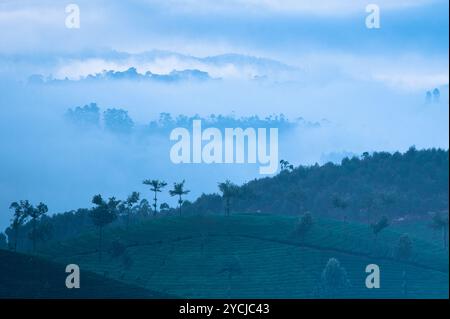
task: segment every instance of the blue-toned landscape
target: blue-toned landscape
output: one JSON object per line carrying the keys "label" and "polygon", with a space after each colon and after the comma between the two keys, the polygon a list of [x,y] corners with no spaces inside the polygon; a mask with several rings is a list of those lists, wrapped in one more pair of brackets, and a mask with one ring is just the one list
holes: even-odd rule
{"label": "blue-toned landscape", "polygon": [[[0,2],[0,299],[73,298],[225,299],[230,298],[316,299],[448,299],[449,278],[449,145],[448,0],[381,0],[369,6],[365,1],[246,1],[170,0],[96,1],[78,0],[74,2],[20,0]],[[82,285],[77,285],[77,270]]]}

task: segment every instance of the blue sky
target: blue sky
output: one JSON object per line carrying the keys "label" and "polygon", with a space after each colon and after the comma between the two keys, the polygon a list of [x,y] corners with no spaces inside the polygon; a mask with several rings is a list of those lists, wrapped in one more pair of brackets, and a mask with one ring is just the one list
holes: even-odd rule
{"label": "blue sky", "polygon": [[96,47],[106,47],[127,51],[159,48],[196,50],[196,54],[217,54],[219,50],[257,52],[282,50],[294,55],[299,49],[348,50],[356,52],[383,52],[389,53],[410,50],[426,53],[442,53],[448,50],[448,0],[414,0],[378,1],[381,11],[381,30],[367,30],[364,25],[366,1],[356,0],[337,1],[249,0],[214,1],[198,0],[173,0],[91,1],[81,0],[73,2],[79,5],[81,12],[81,30],[66,30],[64,26],[66,1],[28,1],[24,0],[14,1],[3,0],[0,4],[0,37],[2,41],[1,52],[21,52],[29,50],[45,52],[56,50],[71,51]]}
{"label": "blue sky", "polygon": [[[73,2],[80,6],[81,28],[77,30],[64,28],[66,1],[45,0],[37,1],[20,0],[16,1],[2,0],[0,4],[0,54],[16,57],[25,55],[41,64],[50,58],[68,55],[83,58],[83,52],[104,52],[110,50],[129,52],[139,52],[156,49],[202,56],[230,53],[238,53],[273,58],[295,66],[316,70],[320,74],[322,65],[338,68],[353,74],[370,73],[372,77],[385,78],[392,82],[401,82],[403,86],[421,87],[448,84],[448,30],[448,0],[417,0],[377,1],[381,11],[381,28],[376,30],[365,28],[365,6],[370,2],[359,0],[334,1],[254,0],[214,0],[173,0],[91,1],[81,0]],[[391,73],[404,74],[405,79],[392,78]],[[418,85],[417,81],[426,82]]]}

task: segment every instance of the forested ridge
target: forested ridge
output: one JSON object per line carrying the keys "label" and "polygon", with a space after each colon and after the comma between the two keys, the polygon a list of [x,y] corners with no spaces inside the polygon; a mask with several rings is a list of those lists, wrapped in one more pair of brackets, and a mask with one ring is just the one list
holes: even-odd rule
{"label": "forested ridge", "polygon": [[[361,157],[344,158],[340,164],[332,164],[294,167],[284,160],[281,161],[281,172],[275,176],[256,179],[239,186],[230,182],[224,183],[217,189],[222,193],[204,194],[192,202],[183,198],[181,206],[183,214],[212,214],[257,213],[303,215],[308,212],[317,217],[329,217],[342,220],[350,220],[372,224],[385,216],[389,221],[409,219],[423,219],[425,224],[430,221],[430,214],[438,213],[448,217],[448,195],[449,163],[448,150],[435,149],[419,150],[412,147],[405,153],[376,152],[371,154],[365,152]],[[96,228],[90,214],[94,208],[87,207],[63,213],[42,216],[38,222],[47,230],[39,240],[62,240]],[[115,213],[118,217],[110,224],[138,223],[143,220],[161,215],[178,214],[180,207],[170,207],[164,202],[158,210],[153,207],[152,198],[146,199],[148,194],[144,194],[128,207],[127,200],[116,201]],[[29,235],[32,231],[33,223],[29,221],[21,226],[18,235],[18,250],[30,249],[32,244]],[[16,235],[10,226],[5,232],[8,236],[11,245]]]}

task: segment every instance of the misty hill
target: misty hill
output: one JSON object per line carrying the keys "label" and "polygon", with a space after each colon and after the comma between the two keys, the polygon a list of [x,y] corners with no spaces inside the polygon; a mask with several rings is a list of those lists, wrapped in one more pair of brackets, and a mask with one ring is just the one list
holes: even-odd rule
{"label": "misty hill", "polygon": [[39,257],[10,252],[0,249],[0,298],[163,298],[168,296],[164,294],[159,294],[139,287],[109,279],[101,275],[97,275],[91,272],[81,270],[80,289],[68,289],[65,285],[66,276],[69,275],[65,271],[65,265],[52,262],[43,259]]}
{"label": "misty hill", "polygon": [[[276,176],[253,180],[239,187],[236,196],[231,198],[230,213],[254,213],[283,214],[299,216],[309,210],[314,216],[329,217],[346,221],[356,221],[368,224],[376,223],[382,216],[386,216],[390,223],[398,224],[415,222],[431,229],[431,212],[448,214],[448,184],[449,172],[448,151],[434,149],[426,150],[418,150],[412,148],[405,153],[396,153],[392,154],[384,152],[369,154],[365,154],[361,157],[345,158],[340,165],[330,163],[320,166],[301,166],[291,169],[284,169]],[[73,211],[43,217],[41,223],[51,226],[51,240],[64,240],[85,231],[95,229],[89,216],[90,208],[81,208]],[[202,195],[193,202],[185,201],[183,205],[183,214],[193,215],[202,214],[225,214],[225,202],[222,196],[216,193]],[[153,217],[153,212],[149,202],[144,198],[133,208],[131,221],[136,224]],[[28,236],[31,230],[31,222],[21,227],[18,242],[18,250],[27,251],[31,248],[31,242]],[[178,214],[176,207],[157,213],[161,215]],[[9,227],[6,231],[10,242],[14,242],[14,233]],[[120,216],[112,225],[121,225],[126,221]]]}
{"label": "misty hill", "polygon": [[[81,64],[86,63],[94,59],[103,61],[107,64],[113,64],[120,65],[122,70],[114,69],[106,71],[95,69],[81,77],[81,81],[115,80],[119,79],[138,80],[149,80],[167,83],[181,81],[202,81],[214,79],[233,78],[282,80],[290,80],[298,77],[302,72],[297,68],[272,59],[232,53],[204,57],[200,57],[163,50],[153,50],[134,54],[117,51],[88,51],[76,56],[62,55],[55,61],[49,60],[49,64],[59,65],[62,61],[66,69],[71,70],[71,63]],[[62,77],[53,78],[53,75],[45,75],[35,74],[28,79],[32,83],[63,83],[71,81]],[[140,74],[136,73],[136,69],[145,70]],[[128,70],[123,70],[123,66],[127,66]]]}
{"label": "misty hill", "polygon": [[160,133],[166,134],[176,127],[183,127],[192,130],[192,124],[194,120],[202,120],[202,128],[214,127],[220,129],[230,127],[240,127],[245,129],[249,127],[268,128],[278,128],[281,134],[298,127],[320,127],[321,123],[308,121],[300,117],[293,120],[289,119],[283,114],[273,114],[263,118],[256,115],[243,117],[237,117],[233,114],[229,115],[215,114],[211,114],[207,117],[203,117],[197,114],[190,116],[180,114],[175,116],[168,112],[160,113],[159,118],[151,121],[145,125],[135,125],[135,121],[130,117],[125,109],[117,108],[107,108],[102,113],[99,106],[94,102],[89,104],[68,109],[65,115],[66,119],[80,129],[104,127],[111,132],[116,133],[130,133],[138,131],[145,134]]}
{"label": "misty hill", "polygon": [[[375,238],[370,228],[363,224],[324,219],[314,216],[311,229],[302,235],[298,233],[298,218],[294,216],[259,214],[236,214],[229,216],[200,215],[184,216],[169,216],[148,219],[127,229],[123,227],[111,227],[104,234],[104,243],[108,254],[104,254],[103,262],[99,262],[97,246],[97,232],[87,232],[74,239],[60,242],[51,242],[41,248],[39,253],[47,258],[64,263],[69,261],[78,263],[81,268],[102,274],[107,272],[111,278],[142,287],[190,298],[293,298],[328,297],[321,288],[321,274],[330,258],[337,258],[347,274],[349,285],[338,289],[333,293],[333,297],[372,298],[448,298],[448,252],[439,245],[439,240],[433,242],[417,237],[413,233],[432,232],[431,228],[423,229],[416,224],[409,228],[412,247],[410,256],[404,258],[397,255],[398,244],[403,230],[394,225],[383,231]],[[380,289],[366,289],[365,284],[365,267],[372,263],[380,265],[382,280]],[[406,295],[404,289],[405,277],[407,288]]]}
{"label": "misty hill", "polygon": [[[315,215],[369,222],[374,222],[384,215],[390,219],[429,218],[429,212],[448,212],[449,151],[437,149],[417,150],[412,146],[406,153],[375,152],[371,154],[365,153],[360,157],[344,158],[340,165],[328,163],[324,165],[304,166],[282,170],[278,175],[254,180],[239,187],[238,193],[232,200],[232,210],[238,212],[300,214],[310,210]],[[194,212],[224,212],[223,198],[217,194],[204,194],[193,203],[185,203],[186,210]]]}

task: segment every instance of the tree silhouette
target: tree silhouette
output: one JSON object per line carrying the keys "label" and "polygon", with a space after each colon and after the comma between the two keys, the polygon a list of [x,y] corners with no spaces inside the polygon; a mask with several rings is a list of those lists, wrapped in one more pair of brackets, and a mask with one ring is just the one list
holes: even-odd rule
{"label": "tree silhouette", "polygon": [[154,210],[154,214],[156,217],[157,211],[157,193],[162,191],[162,187],[163,188],[168,185],[167,184],[166,182],[158,180],[148,180],[148,179],[143,181],[143,184],[148,185],[149,185],[152,192],[154,192],[154,205],[153,203]]}
{"label": "tree silhouette", "polygon": [[14,234],[14,251],[17,251],[17,246],[19,237],[19,233],[20,227],[24,224],[27,219],[29,215],[29,211],[33,208],[32,207],[28,200],[22,201],[22,199],[19,203],[15,202],[11,203],[10,208],[10,209],[14,209],[14,214],[12,219],[11,220],[11,226],[10,226]]}
{"label": "tree silhouette", "polygon": [[283,172],[290,172],[294,170],[294,166],[287,161],[282,159],[279,163],[280,163],[280,170]]}
{"label": "tree silhouette", "polygon": [[[413,245],[411,240],[408,234],[404,234],[400,236],[400,237],[394,252],[395,256],[400,260],[406,261],[410,259],[412,255]],[[402,277],[403,282],[402,285],[404,295],[407,295],[408,290],[407,289],[407,266],[405,262]]]}
{"label": "tree silhouette", "polygon": [[126,229],[128,230],[130,222],[131,215],[133,210],[133,205],[137,203],[139,200],[140,194],[137,192],[132,192],[127,198],[124,202],[121,203],[121,205],[120,210],[125,211],[126,219]]}
{"label": "tree silhouette", "polygon": [[146,217],[145,218],[149,216],[151,212],[151,207],[147,199],[146,200],[145,198],[141,200],[137,207],[138,214],[142,217]]}
{"label": "tree silhouette", "polygon": [[184,180],[180,183],[174,183],[173,190],[170,190],[169,193],[173,198],[173,196],[177,196],[179,197],[178,201],[179,209],[179,213],[181,217],[182,206],[183,200],[182,201],[182,196],[187,194],[191,191],[189,190],[185,190],[184,187],[185,180]]}
{"label": "tree silhouette", "polygon": [[170,207],[167,203],[163,202],[165,203],[160,204],[160,212],[168,212],[170,208]]}
{"label": "tree silhouette", "polygon": [[30,239],[32,240],[33,246],[33,252],[35,252],[36,248],[36,244],[37,240],[43,235],[38,231],[37,227],[37,223],[43,215],[44,215],[48,212],[48,208],[45,204],[41,202],[35,207],[31,206],[31,209],[28,210],[28,215],[31,219],[32,223],[32,229],[30,233],[29,234]]}
{"label": "tree silhouette", "polygon": [[322,273],[321,278],[321,287],[322,296],[330,298],[333,298],[340,294],[350,285],[347,274],[346,270],[341,266],[339,261],[335,258],[330,258],[327,263]]}
{"label": "tree silhouette", "polygon": [[237,196],[238,192],[239,189],[237,185],[228,180],[225,180],[227,181],[218,184],[219,189],[222,194],[222,198],[225,199],[226,209],[226,215],[229,216],[230,214],[230,204],[231,198]]}
{"label": "tree silhouette", "polygon": [[381,231],[389,226],[389,222],[387,217],[385,216],[383,216],[377,223],[373,223],[371,224],[371,228],[375,237],[375,242],[377,241],[378,235]]}
{"label": "tree silhouette", "polygon": [[99,260],[101,263],[102,257],[102,252],[103,228],[115,220],[117,216],[117,206],[121,202],[112,197],[107,201],[109,202],[104,201],[101,195],[95,195],[92,200],[92,203],[97,205],[91,209],[90,216],[94,224],[99,230],[99,242],[98,246],[99,252]]}

